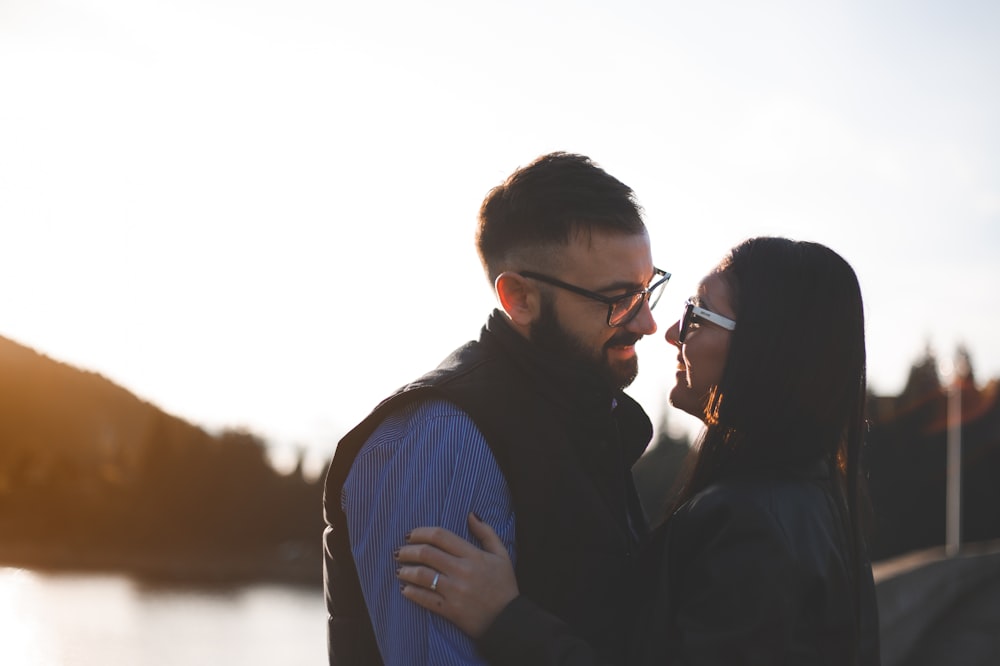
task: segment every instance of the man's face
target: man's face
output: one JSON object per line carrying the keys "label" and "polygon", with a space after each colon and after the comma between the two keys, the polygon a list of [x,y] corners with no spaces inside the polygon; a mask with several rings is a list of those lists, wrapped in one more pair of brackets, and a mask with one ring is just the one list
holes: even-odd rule
{"label": "man's face", "polygon": [[[532,341],[545,351],[591,371],[612,388],[621,389],[631,384],[638,372],[638,360],[634,345],[643,336],[656,332],[656,325],[646,302],[631,321],[620,327],[607,326],[608,306],[566,290],[539,283],[541,306],[538,318],[531,324],[530,335]],[[576,234],[562,252],[558,267],[547,271],[551,276],[570,284],[610,297],[645,288],[655,275],[647,234],[613,234],[596,232]]]}

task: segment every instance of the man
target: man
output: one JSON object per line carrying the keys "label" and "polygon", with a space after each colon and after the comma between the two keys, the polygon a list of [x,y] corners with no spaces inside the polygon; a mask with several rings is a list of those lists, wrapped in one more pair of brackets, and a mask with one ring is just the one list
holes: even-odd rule
{"label": "man", "polygon": [[634,599],[639,549],[646,527],[629,469],[650,442],[652,426],[640,406],[622,392],[637,374],[636,341],[657,330],[650,311],[670,275],[653,266],[647,232],[632,190],[582,155],[555,153],[540,157],[489,192],[480,210],[477,249],[500,306],[489,318],[478,339],[459,348],[437,368],[393,394],[341,440],[328,473],[325,491],[325,568],[330,664],[482,664],[473,644],[453,626],[401,597],[392,556],[411,527],[436,524],[468,537],[467,516],[472,511],[496,529],[514,559],[521,592],[586,636],[609,658],[624,653],[626,610]]}

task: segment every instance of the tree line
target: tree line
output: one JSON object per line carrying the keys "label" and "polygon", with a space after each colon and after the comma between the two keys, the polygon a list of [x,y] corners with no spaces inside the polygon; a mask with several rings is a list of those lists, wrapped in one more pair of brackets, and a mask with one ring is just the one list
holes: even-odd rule
{"label": "tree line", "polygon": [[144,401],[98,374],[81,371],[0,337],[0,558],[31,566],[123,568],[160,576],[268,577],[321,581],[322,483],[300,473],[280,474],[268,460],[265,442],[248,431],[232,430],[213,435]]}
{"label": "tree line", "polygon": [[[933,353],[928,352],[912,366],[905,388],[898,396],[867,396],[867,414],[870,427],[862,457],[872,514],[868,517],[870,553],[876,561],[916,550],[945,544],[946,470],[949,387],[942,382]],[[962,480],[962,542],[974,542],[1000,538],[1000,382],[993,380],[978,388],[967,353],[959,350],[965,358],[964,373],[957,378],[961,394]],[[689,451],[689,442],[662,434],[634,468],[639,493],[653,520],[661,518],[656,511],[668,503]]]}
{"label": "tree line", "polygon": [[[232,429],[215,435],[166,413],[103,377],[53,360],[0,337],[0,563],[38,567],[126,569],[153,576],[187,578],[273,578],[321,584],[322,479],[308,478],[299,470],[281,474],[270,463],[265,442],[250,432]],[[938,376],[932,355],[915,362],[905,389],[896,397],[868,396],[870,429],[864,459],[873,511],[871,549],[874,560],[944,543],[945,461],[948,392]],[[995,380],[978,389],[970,370],[961,378],[963,455],[963,539],[973,541],[1000,538],[1000,385]],[[640,495],[651,516],[666,503],[690,449],[689,441],[671,438],[661,426],[659,436],[634,469]]]}

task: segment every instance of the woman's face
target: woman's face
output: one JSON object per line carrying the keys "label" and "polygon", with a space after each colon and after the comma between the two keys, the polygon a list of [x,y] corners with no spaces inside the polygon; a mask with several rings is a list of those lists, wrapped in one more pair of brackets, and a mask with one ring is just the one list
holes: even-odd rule
{"label": "woman's face", "polygon": [[[711,391],[721,380],[727,358],[732,332],[720,326],[695,316],[689,323],[684,343],[679,343],[680,321],[673,324],[666,332],[666,341],[678,348],[675,384],[669,395],[671,405],[701,419],[705,419],[705,410]],[[731,297],[731,288],[719,274],[712,273],[700,283],[696,296],[690,299],[695,305],[733,320],[736,316]]]}

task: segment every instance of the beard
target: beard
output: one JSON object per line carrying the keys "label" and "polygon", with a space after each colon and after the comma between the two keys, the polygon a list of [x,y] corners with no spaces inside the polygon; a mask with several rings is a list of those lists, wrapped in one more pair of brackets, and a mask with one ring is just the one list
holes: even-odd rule
{"label": "beard", "polygon": [[530,338],[540,349],[565,363],[597,378],[599,382],[615,390],[624,389],[632,383],[638,373],[638,362],[635,355],[628,360],[612,364],[606,352],[611,347],[632,345],[643,337],[621,329],[599,349],[589,348],[581,341],[561,325],[556,315],[553,300],[542,295],[539,318],[530,327]]}

